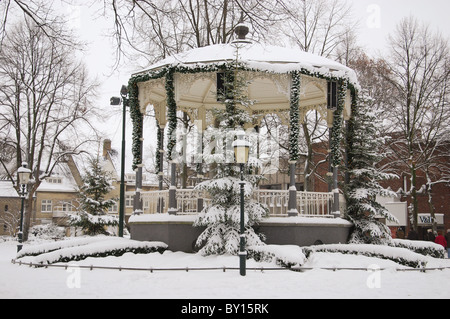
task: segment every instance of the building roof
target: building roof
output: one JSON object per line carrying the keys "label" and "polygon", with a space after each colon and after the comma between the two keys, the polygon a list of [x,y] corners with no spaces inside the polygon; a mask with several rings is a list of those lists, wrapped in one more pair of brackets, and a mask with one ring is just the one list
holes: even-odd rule
{"label": "building roof", "polygon": [[319,74],[326,77],[346,78],[352,84],[357,85],[357,80],[356,73],[351,69],[339,63],[321,56],[302,51],[297,49],[252,43],[241,43],[237,44],[218,44],[194,49],[171,56],[156,63],[149,68],[141,72],[136,73],[135,75],[157,71],[162,68],[179,66],[194,67],[199,65],[220,64],[226,62],[231,62],[236,60],[241,63],[252,69],[277,73],[286,73],[297,70],[304,70],[314,74]]}
{"label": "building roof", "polygon": [[4,180],[0,180],[0,197],[6,198],[4,197],[11,198],[19,198],[19,196],[16,190],[13,186],[12,182],[8,180],[9,181]]}

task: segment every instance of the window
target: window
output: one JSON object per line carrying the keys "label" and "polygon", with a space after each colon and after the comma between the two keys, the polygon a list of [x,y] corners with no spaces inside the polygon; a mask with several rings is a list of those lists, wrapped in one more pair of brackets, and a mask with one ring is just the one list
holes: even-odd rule
{"label": "window", "polygon": [[113,206],[108,208],[108,212],[111,213],[117,213],[118,211],[118,205],[116,202]]}
{"label": "window", "polygon": [[52,200],[45,199],[41,201],[41,212],[45,213],[52,212]]}
{"label": "window", "polygon": [[126,195],[125,198],[125,206],[128,207],[133,207],[134,196],[132,195]]}
{"label": "window", "polygon": [[61,184],[62,182],[62,178],[60,177],[47,177],[46,180],[48,183]]}
{"label": "window", "polygon": [[62,202],[61,204],[61,207],[63,212],[71,212],[72,210],[72,202],[70,201],[66,202]]}

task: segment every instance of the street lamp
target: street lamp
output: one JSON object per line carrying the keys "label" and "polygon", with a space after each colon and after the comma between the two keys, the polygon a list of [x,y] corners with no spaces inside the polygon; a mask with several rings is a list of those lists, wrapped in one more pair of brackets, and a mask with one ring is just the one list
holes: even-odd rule
{"label": "street lamp", "polygon": [[121,173],[120,192],[119,215],[119,237],[123,237],[124,226],[124,222],[125,194],[125,187],[124,183],[125,175],[125,140],[126,118],[126,108],[129,104],[128,91],[127,86],[122,85],[120,93],[121,98],[117,97],[112,97],[110,100],[110,105],[117,106],[115,105],[120,105],[121,100],[123,105],[122,128],[122,139],[121,162]]}
{"label": "street lamp", "polygon": [[241,131],[237,133],[238,139],[234,141],[232,145],[234,149],[236,163],[240,164],[240,175],[241,180],[240,185],[240,249],[239,253],[240,263],[240,275],[245,277],[246,273],[246,256],[247,254],[245,250],[245,237],[244,214],[244,187],[245,183],[243,178],[244,166],[248,161],[250,144],[244,138],[245,132]]}
{"label": "street lamp", "polygon": [[21,198],[21,213],[19,229],[18,240],[19,243],[17,247],[17,252],[18,252],[22,249],[23,245],[23,228],[24,206],[24,201],[27,194],[27,186],[30,180],[31,174],[31,170],[27,168],[27,163],[23,162],[21,168],[20,166],[17,172],[18,176],[19,190],[19,194]]}

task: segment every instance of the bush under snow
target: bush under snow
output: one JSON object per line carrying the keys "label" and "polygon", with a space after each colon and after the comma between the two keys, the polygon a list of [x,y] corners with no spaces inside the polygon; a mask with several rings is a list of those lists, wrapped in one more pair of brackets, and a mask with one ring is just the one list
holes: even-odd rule
{"label": "bush under snow", "polygon": [[127,252],[144,254],[156,252],[163,253],[167,248],[167,244],[160,242],[143,242],[117,237],[104,237],[92,237],[68,240],[38,245],[26,246],[17,254],[17,258],[25,258],[27,262],[50,264],[60,262],[79,261],[91,257],[121,256]]}

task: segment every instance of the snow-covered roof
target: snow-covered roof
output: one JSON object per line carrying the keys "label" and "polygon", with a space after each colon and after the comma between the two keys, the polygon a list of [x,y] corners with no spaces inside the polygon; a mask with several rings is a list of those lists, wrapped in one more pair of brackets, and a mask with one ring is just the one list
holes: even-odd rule
{"label": "snow-covered roof", "polygon": [[70,170],[70,169],[66,163],[60,163],[56,165],[54,170],[51,176],[43,180],[37,190],[39,192],[77,192],[77,185],[75,180]]}
{"label": "snow-covered roof", "polygon": [[236,52],[238,52],[238,61],[246,65],[252,69],[277,73],[285,73],[297,70],[304,70],[308,71],[312,74],[319,74],[328,77],[346,78],[353,84],[357,84],[357,80],[355,72],[351,69],[339,63],[321,56],[316,55],[296,49],[253,43],[241,44],[218,44],[194,49],[171,56],[156,63],[149,68],[134,75],[156,71],[161,68],[166,67],[181,65],[188,67],[194,67],[203,64],[219,64],[225,62],[230,62],[236,60]]}
{"label": "snow-covered roof", "polygon": [[19,196],[13,185],[11,181],[2,181],[4,180],[0,181],[0,197],[16,198],[20,197]]}

